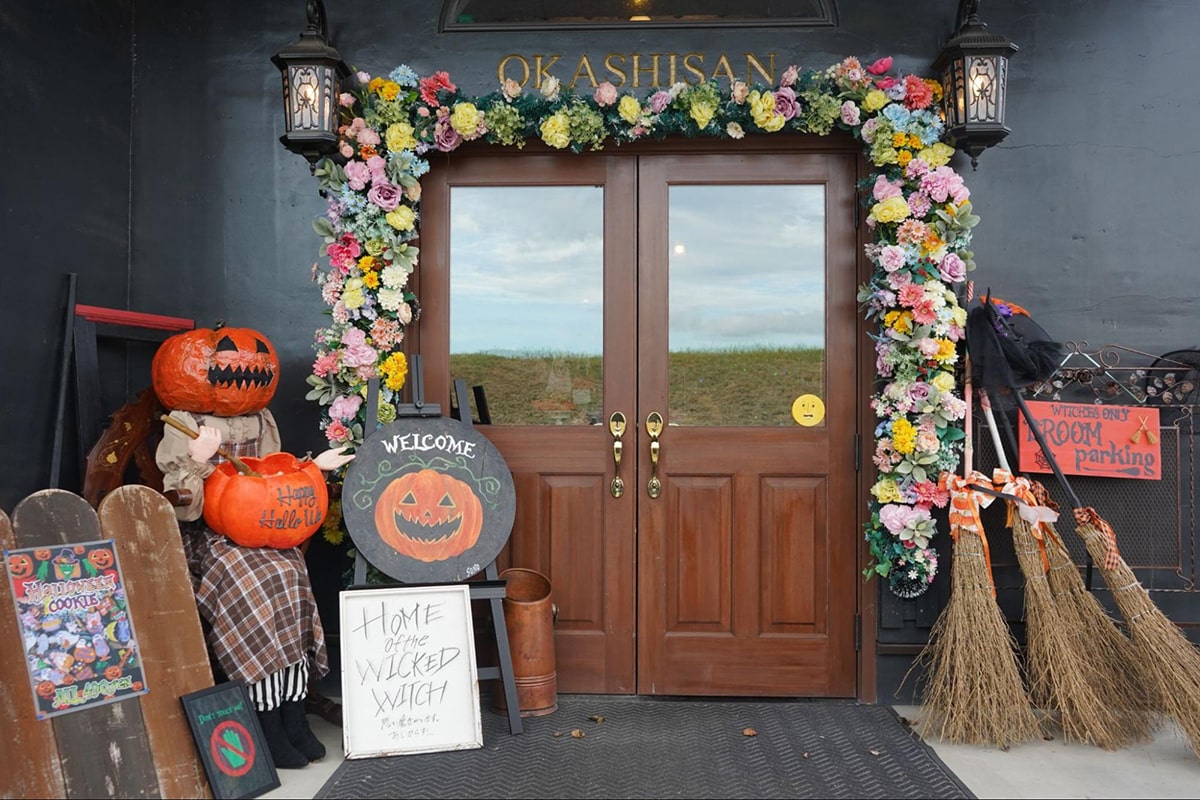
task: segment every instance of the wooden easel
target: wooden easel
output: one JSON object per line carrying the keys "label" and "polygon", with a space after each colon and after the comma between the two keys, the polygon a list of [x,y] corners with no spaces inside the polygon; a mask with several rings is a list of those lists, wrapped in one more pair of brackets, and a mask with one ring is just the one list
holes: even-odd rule
{"label": "wooden easel", "polygon": [[[467,581],[471,600],[485,600],[489,602],[496,647],[498,664],[476,668],[479,680],[498,679],[502,682],[510,731],[514,735],[522,733],[523,729],[503,607],[503,600],[506,594],[506,580],[500,580],[494,558],[484,569],[485,580]],[[410,359],[410,383],[412,394],[412,404],[397,404],[397,417],[441,417],[440,404],[425,404],[421,355],[412,355]],[[364,436],[369,436],[378,426],[379,386],[378,378],[372,378],[368,384],[367,406]],[[356,547],[354,583],[349,590],[381,587],[367,583],[367,561]],[[472,426],[471,414],[467,405],[465,381],[459,380],[454,384],[460,410],[465,407],[468,411],[460,422]],[[428,584],[402,584],[407,585],[432,585]]]}

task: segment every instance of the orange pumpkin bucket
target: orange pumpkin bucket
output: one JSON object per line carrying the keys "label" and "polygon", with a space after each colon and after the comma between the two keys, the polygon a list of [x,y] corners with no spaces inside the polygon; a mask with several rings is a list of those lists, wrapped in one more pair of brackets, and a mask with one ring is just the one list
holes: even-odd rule
{"label": "orange pumpkin bucket", "polygon": [[280,452],[261,458],[245,458],[241,460],[256,474],[242,474],[232,462],[220,463],[205,481],[203,519],[211,529],[246,547],[267,547],[282,549],[298,546],[309,538],[320,528],[328,509],[328,495],[324,475],[312,460],[301,460],[288,453]]}

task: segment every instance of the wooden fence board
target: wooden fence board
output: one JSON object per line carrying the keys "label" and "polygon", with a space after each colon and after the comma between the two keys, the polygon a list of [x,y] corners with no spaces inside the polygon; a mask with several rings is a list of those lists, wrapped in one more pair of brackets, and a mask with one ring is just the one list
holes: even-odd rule
{"label": "wooden fence board", "polygon": [[[57,745],[52,724],[36,717],[23,645],[17,645],[23,641],[14,610],[11,585],[6,569],[0,591],[0,706],[6,710],[14,724],[8,731],[8,738],[0,749],[0,796],[7,798],[36,797],[63,797],[65,793],[64,780],[58,760]],[[11,549],[16,547],[10,520],[0,509],[0,548]]]}
{"label": "wooden fence board", "polygon": [[100,524],[106,538],[114,539],[126,586],[134,627],[140,645],[149,692],[139,698],[163,798],[199,798],[212,796],[180,699],[182,695],[213,686],[213,677],[174,511],[162,494],[146,486],[128,485],[119,487],[104,498],[99,507]]}

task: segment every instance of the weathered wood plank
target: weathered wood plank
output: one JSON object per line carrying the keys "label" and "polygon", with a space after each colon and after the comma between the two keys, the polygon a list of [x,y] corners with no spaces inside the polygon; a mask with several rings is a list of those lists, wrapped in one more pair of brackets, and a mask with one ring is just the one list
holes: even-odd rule
{"label": "weathered wood plank", "polygon": [[105,537],[114,539],[124,576],[135,629],[141,649],[147,684],[152,690],[139,698],[163,798],[211,798],[211,792],[179,698],[183,695],[212,686],[214,682],[174,510],[162,495],[146,486],[126,485],[113,490],[99,505],[100,524]]}
{"label": "weathered wood plank", "polygon": [[[89,708],[52,719],[65,788],[67,798],[147,798],[160,796],[150,745],[138,700],[132,699]],[[63,490],[47,488],[22,500],[13,511],[12,526],[16,547],[49,546],[104,539],[96,512],[79,496]]]}
{"label": "weathered wood plank", "polygon": [[[22,634],[13,611],[13,600],[10,580],[6,570],[0,589],[0,707],[5,709],[14,723],[8,732],[10,737],[0,749],[0,796],[7,798],[33,797],[60,798],[65,797],[65,785],[59,762],[53,727],[49,721],[37,719],[31,694],[30,681],[22,640]],[[9,549],[17,547],[8,515],[0,510],[0,548]]]}

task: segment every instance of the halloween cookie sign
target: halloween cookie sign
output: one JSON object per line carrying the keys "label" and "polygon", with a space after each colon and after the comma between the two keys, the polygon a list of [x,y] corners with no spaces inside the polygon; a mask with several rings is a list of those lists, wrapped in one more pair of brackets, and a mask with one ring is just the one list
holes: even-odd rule
{"label": "halloween cookie sign", "polygon": [[146,686],[123,583],[112,539],[78,544],[4,551],[37,717],[45,718],[146,693]]}
{"label": "halloween cookie sign", "polygon": [[472,427],[452,418],[402,418],[382,427],[366,438],[347,470],[342,491],[342,506],[347,528],[357,549],[376,568],[398,581],[408,583],[462,581],[481,571],[497,556],[509,537],[515,514],[515,495],[511,473],[496,447]]}

